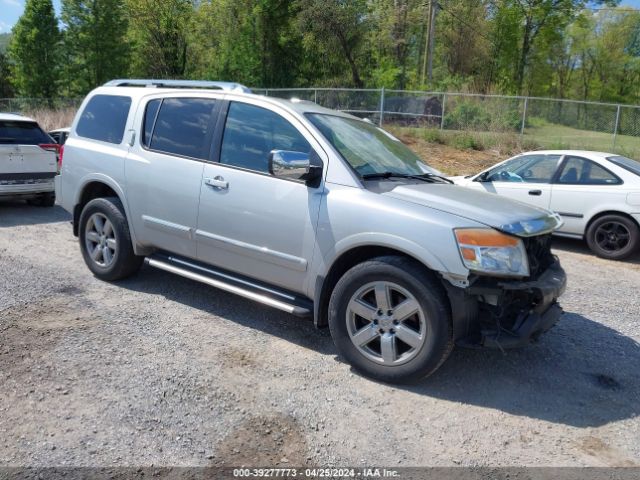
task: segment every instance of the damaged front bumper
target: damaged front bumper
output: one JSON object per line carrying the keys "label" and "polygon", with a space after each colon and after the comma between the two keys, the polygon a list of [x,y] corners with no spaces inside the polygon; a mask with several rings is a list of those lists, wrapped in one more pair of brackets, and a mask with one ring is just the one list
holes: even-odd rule
{"label": "damaged front bumper", "polygon": [[566,275],[557,258],[536,280],[516,281],[479,277],[466,289],[448,288],[452,306],[455,339],[457,344],[463,346],[499,348],[504,349],[525,346],[556,324],[562,314],[562,310],[556,301],[566,289]]}

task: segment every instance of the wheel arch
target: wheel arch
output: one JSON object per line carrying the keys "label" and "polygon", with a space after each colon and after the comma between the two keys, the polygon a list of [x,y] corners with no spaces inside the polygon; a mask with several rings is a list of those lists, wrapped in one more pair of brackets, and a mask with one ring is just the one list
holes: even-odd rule
{"label": "wheel arch", "polygon": [[586,236],[589,229],[593,223],[600,218],[607,215],[616,215],[621,216],[630,220],[640,228],[640,224],[638,222],[631,214],[617,210],[606,210],[595,214],[590,218],[585,227],[584,235]]}
{"label": "wheel arch", "polygon": [[403,257],[411,260],[415,262],[427,271],[432,273],[435,271],[427,265],[416,256],[403,250],[390,246],[378,244],[356,245],[336,255],[325,275],[318,276],[316,280],[314,300],[314,323],[317,328],[328,326],[327,320],[329,299],[334,288],[341,277],[351,268],[358,264],[377,257],[391,255]]}

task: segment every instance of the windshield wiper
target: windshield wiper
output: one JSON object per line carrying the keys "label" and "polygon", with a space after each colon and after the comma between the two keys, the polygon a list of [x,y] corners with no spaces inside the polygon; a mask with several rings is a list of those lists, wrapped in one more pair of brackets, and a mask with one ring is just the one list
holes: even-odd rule
{"label": "windshield wiper", "polygon": [[366,174],[361,175],[363,179],[367,180],[372,179],[377,179],[398,178],[415,179],[427,182],[435,182],[436,180],[441,181],[448,183],[453,183],[452,181],[446,178],[432,173],[416,174],[406,174],[387,171],[388,172],[382,172]]}

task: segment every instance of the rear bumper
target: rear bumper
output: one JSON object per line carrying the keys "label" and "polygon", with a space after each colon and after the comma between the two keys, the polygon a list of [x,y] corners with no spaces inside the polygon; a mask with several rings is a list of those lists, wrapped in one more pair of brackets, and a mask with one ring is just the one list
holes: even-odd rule
{"label": "rear bumper", "polygon": [[[533,341],[556,324],[562,315],[562,310],[557,301],[566,289],[566,275],[557,259],[538,279],[531,281],[507,281],[483,279],[464,290],[464,294],[457,299],[452,298],[452,308],[454,316],[454,332],[458,344],[464,346],[479,346],[504,349],[522,347]],[[454,300],[461,302],[456,306]]]}
{"label": "rear bumper", "polygon": [[54,185],[54,180],[53,178],[49,181],[45,182],[4,185],[0,184],[0,196],[14,196],[35,194],[53,192],[55,188]]}

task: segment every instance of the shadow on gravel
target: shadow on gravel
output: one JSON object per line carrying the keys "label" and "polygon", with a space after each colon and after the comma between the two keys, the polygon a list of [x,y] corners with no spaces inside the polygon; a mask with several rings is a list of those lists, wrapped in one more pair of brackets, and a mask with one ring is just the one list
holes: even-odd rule
{"label": "shadow on gravel", "polygon": [[[561,237],[553,237],[552,248],[564,251],[592,256],[595,260],[598,257],[589,249],[585,241],[581,240]],[[640,250],[638,250],[628,258],[619,262],[620,263],[625,263],[640,264]],[[609,260],[612,264],[618,263],[617,261]],[[605,259],[598,259],[602,261],[609,261]]]}
{"label": "shadow on gravel", "polygon": [[[541,338],[540,342],[525,349],[508,351],[456,349],[448,360],[434,375],[416,385],[397,387],[414,393],[450,401],[496,409],[509,413],[579,427],[596,427],[616,421],[633,418],[640,414],[640,381],[637,367],[640,363],[640,344],[610,328],[577,314],[566,313],[556,327]],[[328,330],[316,330],[311,321],[297,318],[204,285],[144,266],[137,276],[118,284],[128,289],[162,296],[201,311],[224,318],[326,355],[337,355]]]}
{"label": "shadow on gravel", "polygon": [[514,415],[519,415],[582,428],[600,426],[613,422],[637,417],[640,413],[640,375],[637,370],[640,363],[640,343],[582,315],[566,313],[558,325],[544,335],[538,343],[521,350],[510,350],[505,354],[495,350],[472,350],[456,349],[446,363],[431,377],[406,389],[415,393],[446,400],[496,409]]}
{"label": "shadow on gravel", "polygon": [[144,265],[136,276],[118,283],[118,285],[131,290],[160,296],[212,315],[219,316],[246,327],[252,328],[326,355],[336,354],[328,329],[317,330],[310,319],[299,318],[259,304],[224,291],[169,273]]}
{"label": "shadow on gravel", "polygon": [[31,225],[62,222],[71,220],[71,215],[61,207],[57,205],[53,207],[38,207],[28,205],[25,201],[9,200],[0,200],[0,228],[5,227],[11,227],[23,225]]}

